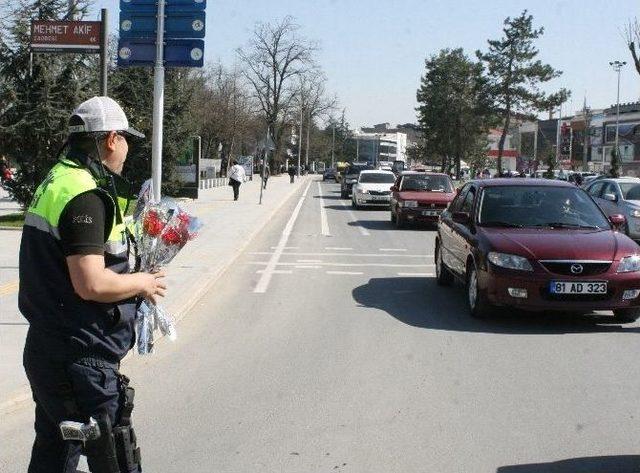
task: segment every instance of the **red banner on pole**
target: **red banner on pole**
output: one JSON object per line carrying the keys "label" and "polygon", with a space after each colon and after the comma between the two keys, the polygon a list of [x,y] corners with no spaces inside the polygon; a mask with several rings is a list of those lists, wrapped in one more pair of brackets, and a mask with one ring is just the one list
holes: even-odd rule
{"label": "red banner on pole", "polygon": [[97,21],[42,21],[38,20],[32,22],[31,29],[31,47],[34,52],[76,52],[99,53],[101,46],[101,22]]}

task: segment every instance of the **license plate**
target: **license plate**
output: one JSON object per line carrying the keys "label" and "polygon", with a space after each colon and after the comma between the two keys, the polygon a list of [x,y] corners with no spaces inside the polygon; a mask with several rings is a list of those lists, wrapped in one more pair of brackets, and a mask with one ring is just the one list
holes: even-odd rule
{"label": "license plate", "polygon": [[551,281],[550,286],[550,292],[554,294],[574,294],[578,295],[583,294],[587,295],[590,294],[606,294],[608,287],[606,282],[585,282]]}
{"label": "license plate", "polygon": [[385,196],[371,196],[372,200],[382,201],[387,200],[389,200],[389,198]]}
{"label": "license plate", "polygon": [[439,216],[441,212],[442,211],[436,210],[426,210],[422,212],[423,217],[424,216]]}

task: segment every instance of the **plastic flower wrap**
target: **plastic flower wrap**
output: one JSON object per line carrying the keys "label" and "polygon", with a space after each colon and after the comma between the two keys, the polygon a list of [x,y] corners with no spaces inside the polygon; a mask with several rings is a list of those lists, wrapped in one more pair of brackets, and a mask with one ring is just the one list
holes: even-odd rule
{"label": "plastic flower wrap", "polygon": [[[134,230],[138,253],[140,271],[151,272],[156,272],[171,262],[186,243],[196,237],[202,225],[199,219],[188,214],[172,199],[164,198],[158,203],[149,202],[148,195],[141,194],[134,217]],[[159,329],[162,334],[168,336],[173,342],[176,338],[175,320],[173,316],[148,300],[144,300],[138,309],[136,317],[137,343],[138,353],[143,354],[153,353],[154,337],[154,330]]]}

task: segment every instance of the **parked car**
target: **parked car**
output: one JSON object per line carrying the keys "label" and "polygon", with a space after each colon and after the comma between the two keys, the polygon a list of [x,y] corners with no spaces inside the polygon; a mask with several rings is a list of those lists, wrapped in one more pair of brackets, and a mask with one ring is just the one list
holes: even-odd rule
{"label": "parked car", "polygon": [[587,312],[612,309],[615,321],[623,323],[635,321],[640,315],[640,247],[617,229],[626,222],[622,215],[606,216],[587,192],[569,183],[556,180],[498,179],[473,181],[465,185],[450,206],[441,216],[435,245],[436,277],[439,285],[450,285],[456,277],[465,284],[469,309],[472,316],[485,318],[497,305],[528,310]]}
{"label": "parked car", "polygon": [[455,197],[455,188],[450,177],[446,174],[426,172],[406,171],[400,174],[391,190],[390,213],[391,221],[400,229],[406,222],[417,222],[436,223],[440,215]]}
{"label": "parked car", "polygon": [[341,198],[346,199],[350,197],[353,185],[357,182],[360,172],[364,170],[368,170],[373,169],[368,163],[364,162],[354,162],[347,167],[341,180]]}
{"label": "parked car", "polygon": [[623,231],[634,240],[640,240],[640,178],[624,177],[626,178],[605,178],[592,181],[586,188],[587,192],[591,195],[607,215],[621,214],[625,216],[626,220]]}
{"label": "parked car", "polygon": [[327,168],[323,173],[323,181],[328,180],[334,180],[336,179],[335,175],[336,173],[336,169],[334,168]]}
{"label": "parked car", "polygon": [[353,207],[358,208],[362,206],[376,206],[389,207],[391,195],[391,189],[396,179],[394,173],[390,171],[378,170],[364,170],[359,173],[358,182],[353,186],[352,193],[352,203]]}

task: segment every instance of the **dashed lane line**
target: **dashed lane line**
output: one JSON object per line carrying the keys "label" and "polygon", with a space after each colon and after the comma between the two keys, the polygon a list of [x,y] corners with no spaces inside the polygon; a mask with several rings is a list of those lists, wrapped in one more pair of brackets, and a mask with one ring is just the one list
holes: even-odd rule
{"label": "dashed lane line", "polygon": [[396,275],[403,277],[433,277],[435,273],[408,273],[400,272]]}
{"label": "dashed lane line", "polygon": [[311,259],[298,259],[297,262],[300,263],[321,263],[322,261],[323,260]]}
{"label": "dashed lane line", "polygon": [[0,286],[0,297],[10,295],[18,291],[19,285],[19,280],[16,280],[9,283]]}
{"label": "dashed lane line", "polygon": [[353,249],[354,248],[340,247],[326,247],[325,250],[330,251],[352,251]]}
{"label": "dashed lane line", "polygon": [[357,272],[337,271],[326,271],[326,274],[331,275],[363,275],[363,273],[361,272]]}
{"label": "dashed lane line", "polygon": [[309,182],[306,187],[282,233],[281,237],[277,246],[258,282],[254,290],[254,293],[266,293],[270,282],[280,258],[286,246],[294,225],[299,215],[302,205],[306,198],[311,182]]}
{"label": "dashed lane line", "polygon": [[[271,274],[293,274],[293,270],[273,270],[272,269]],[[267,270],[266,269],[264,270],[259,270],[255,272],[258,274],[265,274]]]}
{"label": "dashed lane line", "polygon": [[390,248],[380,248],[379,251],[386,252],[406,252],[407,250],[408,249]]}
{"label": "dashed lane line", "polygon": [[[347,208],[347,211],[351,220],[351,222],[355,223],[360,232],[363,236],[370,236],[370,234],[368,230],[361,225],[361,224],[351,209]],[[348,205],[345,201],[341,201],[341,205],[345,207],[348,207]]]}
{"label": "dashed lane line", "polygon": [[[396,264],[386,263],[319,263],[318,266],[329,267],[378,267],[401,268],[424,268],[435,267],[435,264],[404,264],[400,263]],[[298,266],[300,263],[275,262],[274,266],[285,267]],[[271,262],[263,262],[255,261],[253,262],[248,262],[249,265],[265,265],[269,266]]]}
{"label": "dashed lane line", "polygon": [[320,269],[321,267],[322,266],[314,265],[296,265],[295,268],[298,269]]}
{"label": "dashed lane line", "polygon": [[321,188],[320,182],[317,183],[318,187],[319,197],[320,208],[321,230],[321,234],[324,236],[331,236],[328,223],[327,215]]}
{"label": "dashed lane line", "polygon": [[[302,252],[290,252],[286,253],[283,253],[282,256],[337,256],[360,257],[372,257],[376,258],[378,257],[389,258],[433,258],[433,255],[425,254],[388,254],[366,253],[322,253],[308,252],[310,253]],[[259,256],[272,255],[272,252],[249,252],[249,254]]]}

